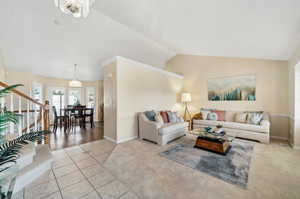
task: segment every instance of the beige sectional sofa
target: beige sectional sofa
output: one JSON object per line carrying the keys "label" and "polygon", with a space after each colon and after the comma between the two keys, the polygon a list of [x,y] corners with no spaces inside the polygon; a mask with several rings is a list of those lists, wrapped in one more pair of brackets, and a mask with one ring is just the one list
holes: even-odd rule
{"label": "beige sectional sofa", "polygon": [[188,130],[188,125],[190,125],[186,122],[167,123],[163,124],[162,124],[158,122],[152,121],[149,120],[144,113],[139,113],[138,115],[139,127],[139,138],[142,139],[148,140],[156,143],[160,145],[164,145],[173,140],[180,137],[185,135]]}
{"label": "beige sectional sofa", "polygon": [[241,113],[242,112],[232,111],[226,111],[225,120],[226,121],[215,121],[209,120],[193,119],[193,129],[201,128],[202,127],[214,127],[218,125],[222,125],[227,134],[230,135],[237,137],[255,140],[259,141],[263,143],[269,143],[270,139],[270,118],[268,113],[264,112],[263,115],[261,122],[257,125],[244,123],[238,123],[233,120],[235,120],[235,116],[237,113]]}

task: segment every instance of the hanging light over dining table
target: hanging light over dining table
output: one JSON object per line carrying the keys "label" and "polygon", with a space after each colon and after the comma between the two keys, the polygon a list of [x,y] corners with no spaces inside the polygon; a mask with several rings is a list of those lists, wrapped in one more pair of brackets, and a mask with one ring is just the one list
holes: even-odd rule
{"label": "hanging light over dining table", "polygon": [[82,82],[78,80],[76,75],[77,69],[77,64],[75,64],[74,67],[74,72],[73,81],[72,79],[69,83],[69,87],[82,87]]}
{"label": "hanging light over dining table", "polygon": [[54,2],[55,6],[59,8],[62,12],[66,14],[71,15],[76,18],[84,17],[85,18],[89,15],[91,8],[95,2],[95,0],[54,0]]}

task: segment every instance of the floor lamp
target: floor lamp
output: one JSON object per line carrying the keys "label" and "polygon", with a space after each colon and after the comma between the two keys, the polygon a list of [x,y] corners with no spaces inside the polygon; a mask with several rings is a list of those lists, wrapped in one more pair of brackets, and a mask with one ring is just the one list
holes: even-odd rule
{"label": "floor lamp", "polygon": [[191,115],[189,110],[188,109],[188,102],[191,102],[191,94],[189,93],[182,93],[181,98],[181,102],[184,103],[185,107],[184,118],[185,121],[187,121],[187,116],[188,114],[190,121],[191,119]]}

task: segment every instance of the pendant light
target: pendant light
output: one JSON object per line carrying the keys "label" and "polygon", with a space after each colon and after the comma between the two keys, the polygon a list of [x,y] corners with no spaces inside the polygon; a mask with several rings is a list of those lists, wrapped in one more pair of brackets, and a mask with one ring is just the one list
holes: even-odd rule
{"label": "pendant light", "polygon": [[73,80],[69,82],[69,87],[78,87],[76,88],[81,87],[82,87],[82,83],[78,80],[77,80],[76,76],[77,64],[75,64],[74,67],[74,76]]}

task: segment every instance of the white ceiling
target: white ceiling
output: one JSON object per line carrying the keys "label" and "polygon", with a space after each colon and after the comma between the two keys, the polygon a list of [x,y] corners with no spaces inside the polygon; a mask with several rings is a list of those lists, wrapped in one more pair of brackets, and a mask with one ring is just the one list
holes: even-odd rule
{"label": "white ceiling", "polygon": [[105,60],[117,55],[134,59],[152,65],[163,67],[166,61],[176,54],[192,54],[216,56],[243,57],[286,60],[290,57],[300,40],[300,0],[294,0],[220,0],[130,0],[97,0],[95,5],[87,19],[75,19],[62,13],[54,7],[53,0],[2,0],[0,10],[0,53],[4,59],[5,66],[42,75],[68,79],[72,78],[73,64],[79,63],[80,80],[94,80],[102,78],[102,72],[101,63]]}
{"label": "white ceiling", "polygon": [[62,14],[54,5],[53,0],[5,0],[1,2],[0,11],[0,52],[4,59],[4,63],[6,67],[14,68],[20,71],[27,71],[46,76],[69,79],[73,78],[73,64],[78,62],[78,78],[81,80],[93,80],[102,79],[102,70],[101,63],[106,60],[118,55],[130,58],[160,67],[164,66],[165,62],[176,54],[163,46],[151,40],[108,17],[96,10],[92,10],[91,14],[85,19],[78,19]]}
{"label": "white ceiling", "polygon": [[98,0],[97,9],[118,21],[175,51],[182,54],[191,54],[215,56],[244,57],[269,59],[286,60],[290,57],[300,40],[300,0],[149,0]]}

